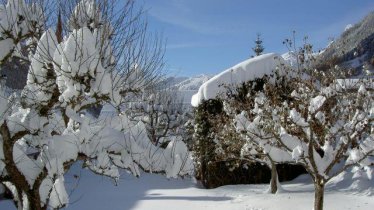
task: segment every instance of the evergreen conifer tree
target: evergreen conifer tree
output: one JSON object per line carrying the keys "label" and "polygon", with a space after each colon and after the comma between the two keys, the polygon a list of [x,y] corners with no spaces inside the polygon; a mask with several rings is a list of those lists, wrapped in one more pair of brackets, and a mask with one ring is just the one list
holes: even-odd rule
{"label": "evergreen conifer tree", "polygon": [[258,33],[257,35],[257,39],[255,40],[255,44],[256,44],[254,48],[252,48],[255,53],[255,56],[258,56],[262,54],[264,50],[264,48],[262,44],[261,34]]}

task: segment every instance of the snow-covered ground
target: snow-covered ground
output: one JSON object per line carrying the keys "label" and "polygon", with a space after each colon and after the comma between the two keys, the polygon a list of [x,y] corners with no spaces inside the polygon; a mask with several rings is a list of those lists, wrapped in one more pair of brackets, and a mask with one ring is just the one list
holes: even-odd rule
{"label": "snow-covered ground", "polygon": [[[167,209],[188,210],[196,210],[200,209],[213,210],[311,210],[313,206],[313,200],[314,196],[312,183],[308,175],[303,175],[291,182],[283,183],[283,192],[275,195],[264,193],[269,185],[245,185],[225,186],[215,189],[208,190],[202,188],[192,179],[173,179],[169,180],[161,175],[143,174],[140,178],[136,178],[124,172],[121,177],[116,187],[110,179],[95,175],[87,170],[81,169],[76,164],[66,176],[68,187],[71,191],[70,203],[66,210],[80,210],[84,209],[97,210],[107,209],[118,210],[163,210]],[[374,181],[367,179],[373,175],[373,171],[359,171],[357,172],[348,172],[337,177],[328,184],[325,196],[325,210],[370,210],[374,209]],[[0,201],[0,210],[15,209],[10,201]],[[80,177],[81,178],[74,178],[74,174]]]}

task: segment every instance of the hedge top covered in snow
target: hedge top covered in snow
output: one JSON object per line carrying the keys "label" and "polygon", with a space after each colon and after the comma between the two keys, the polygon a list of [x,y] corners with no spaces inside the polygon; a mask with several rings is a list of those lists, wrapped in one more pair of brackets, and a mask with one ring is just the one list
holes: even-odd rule
{"label": "hedge top covered in snow", "polygon": [[270,53],[251,58],[244,61],[226,70],[215,76],[206,82],[201,86],[196,94],[192,96],[191,102],[192,106],[197,107],[203,100],[207,100],[215,98],[219,94],[223,92],[225,87],[221,85],[240,85],[241,83],[249,81],[263,76],[272,74],[275,69],[281,64],[286,65],[282,57],[274,53]]}

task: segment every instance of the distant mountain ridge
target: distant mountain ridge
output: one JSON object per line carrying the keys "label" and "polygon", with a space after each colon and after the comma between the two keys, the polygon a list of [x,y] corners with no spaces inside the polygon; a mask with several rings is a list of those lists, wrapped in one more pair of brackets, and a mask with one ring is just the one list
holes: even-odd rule
{"label": "distant mountain ridge", "polygon": [[181,91],[192,90],[197,91],[201,85],[210,79],[211,77],[207,75],[203,74],[196,76],[184,80],[180,82],[179,83],[174,85],[174,88]]}
{"label": "distant mountain ridge", "polygon": [[173,87],[181,82],[182,82],[186,80],[190,78],[188,77],[184,77],[168,76],[170,77],[166,77],[163,79],[162,80],[160,86],[161,84],[161,88],[169,88]]}
{"label": "distant mountain ridge", "polygon": [[207,81],[211,78],[211,76],[203,74],[199,75],[190,77],[177,77],[173,76],[167,77],[163,80],[162,79],[161,85],[160,83],[161,88],[171,89],[177,91],[197,91],[202,84]]}
{"label": "distant mountain ridge", "polygon": [[338,65],[344,68],[348,69],[350,68],[355,70],[357,74],[361,74],[363,69],[363,65],[374,65],[374,11],[368,14],[365,18],[358,23],[346,28],[346,29],[338,39],[329,44],[329,45],[318,57],[319,64],[317,66],[321,69],[328,68],[334,65]]}
{"label": "distant mountain ridge", "polygon": [[191,77],[168,77],[164,79],[161,88],[165,88],[176,92],[178,100],[180,100],[185,106],[186,104],[186,108],[191,108],[191,101],[192,95],[196,93],[199,90],[200,86],[211,78],[211,76],[203,74]]}

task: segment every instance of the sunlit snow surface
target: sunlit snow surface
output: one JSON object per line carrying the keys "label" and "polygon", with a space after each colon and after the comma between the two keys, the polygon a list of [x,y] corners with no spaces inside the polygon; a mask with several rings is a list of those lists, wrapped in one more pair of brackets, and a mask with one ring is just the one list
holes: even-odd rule
{"label": "sunlit snow surface", "polygon": [[[83,209],[98,210],[108,209],[115,210],[146,210],[144,209],[157,210],[173,209],[182,210],[199,210],[197,209],[217,210],[311,210],[313,206],[313,185],[308,175],[303,175],[291,182],[283,183],[283,192],[275,195],[264,193],[267,189],[269,185],[247,185],[225,186],[215,189],[210,190],[202,189],[193,179],[167,179],[161,175],[143,174],[140,178],[136,178],[123,172],[117,187],[110,179],[95,175],[87,170],[81,169],[77,163],[66,176],[67,191],[71,193],[70,203],[66,210],[79,210]],[[372,170],[357,171],[355,169],[342,174],[329,182],[326,189],[325,206],[325,210],[346,210],[350,209],[365,210],[370,210],[374,209],[374,184],[373,180],[369,180],[368,176],[373,174]],[[0,201],[0,210],[15,209],[10,201]],[[80,177],[81,178],[74,178],[74,174]]]}

